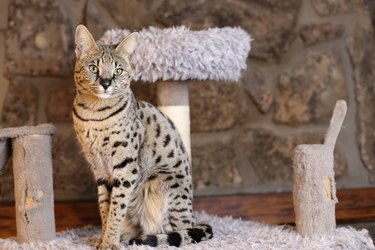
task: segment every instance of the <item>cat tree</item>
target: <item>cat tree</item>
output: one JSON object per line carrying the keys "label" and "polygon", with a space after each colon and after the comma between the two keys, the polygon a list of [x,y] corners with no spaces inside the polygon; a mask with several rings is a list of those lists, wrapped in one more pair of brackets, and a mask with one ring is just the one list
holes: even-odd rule
{"label": "cat tree", "polygon": [[0,129],[0,170],[12,154],[14,185],[17,236],[18,243],[37,241],[47,241],[55,238],[54,196],[53,195],[52,165],[51,142],[51,136],[55,131],[55,127],[50,124],[45,124],[34,127],[30,126]]}
{"label": "cat tree", "polygon": [[[188,85],[188,80],[215,80],[238,81],[241,76],[241,70],[246,69],[246,62],[250,48],[251,37],[242,28],[214,28],[198,31],[192,31],[185,26],[162,29],[152,27],[139,31],[138,45],[132,56],[131,61],[134,67],[134,73],[133,80],[154,83],[158,81],[157,92],[158,108],[169,117],[176,124],[189,155],[191,156],[190,135],[190,115]],[[117,44],[130,34],[128,30],[114,29],[106,32],[97,43],[104,44]]]}

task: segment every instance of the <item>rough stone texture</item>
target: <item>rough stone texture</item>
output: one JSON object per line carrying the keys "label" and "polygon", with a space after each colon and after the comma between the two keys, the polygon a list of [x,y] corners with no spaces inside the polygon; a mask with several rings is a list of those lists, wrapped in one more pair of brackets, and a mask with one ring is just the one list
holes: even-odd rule
{"label": "rough stone texture", "polygon": [[210,27],[239,26],[245,29],[253,36],[252,49],[250,56],[256,58],[271,61],[279,60],[288,49],[295,36],[294,31],[296,21],[301,4],[301,0],[281,1],[276,1],[272,0],[264,1],[241,1],[237,0],[233,1],[220,0],[182,1],[164,0],[163,4],[156,10],[156,20],[167,26],[185,25],[194,29],[202,29]]}
{"label": "rough stone texture", "polygon": [[72,121],[72,107],[75,94],[74,90],[72,89],[68,89],[60,88],[50,92],[48,97],[47,112],[48,121],[50,122],[57,123],[71,123]]}
{"label": "rough stone texture", "polygon": [[260,70],[260,69],[253,67],[249,67],[244,73],[242,80],[242,84],[246,93],[248,93],[251,98],[256,105],[258,109],[261,113],[268,113],[272,107],[274,100],[274,94],[272,90],[269,85],[265,82],[264,76]]}
{"label": "rough stone texture", "polygon": [[0,19],[0,30],[5,30],[7,28],[8,22],[8,1],[10,0],[4,0],[0,1],[0,9],[4,10],[1,12]]}
{"label": "rough stone texture", "polygon": [[239,84],[227,83],[219,83],[211,81],[206,81],[202,82],[196,81],[191,81],[189,84],[189,99],[190,105],[191,127],[192,132],[200,132],[226,130],[234,127],[239,120],[242,112],[241,109],[241,88]]}
{"label": "rough stone texture", "polygon": [[88,2],[87,0],[86,14],[85,12],[86,18],[86,24],[88,28],[92,34],[94,38],[94,39],[98,39],[103,35],[106,30],[114,28],[119,28],[119,25],[114,21],[110,15],[100,4],[97,0],[89,0]]}
{"label": "rough stone texture", "polygon": [[[249,164],[255,171],[262,183],[268,183],[287,182],[291,183],[292,179],[292,156],[295,146],[302,144],[315,144],[320,143],[324,135],[320,135],[308,133],[301,133],[289,136],[283,136],[262,128],[245,128],[241,136],[241,143]],[[347,178],[347,166],[344,156],[336,150],[335,155],[335,174],[337,180],[343,180]]]}
{"label": "rough stone texture", "polygon": [[309,24],[305,24],[300,27],[300,36],[305,46],[307,46],[327,41],[335,39],[341,37],[344,31],[344,27],[342,24],[334,25],[327,23],[318,24],[316,23],[313,23]]}
{"label": "rough stone texture", "polygon": [[242,181],[236,166],[235,153],[233,147],[233,142],[231,138],[221,138],[216,140],[197,145],[193,143],[192,148],[193,183],[195,189],[201,189],[206,187],[227,186],[237,184]]}
{"label": "rough stone texture", "polygon": [[76,139],[72,128],[68,133],[58,133],[53,138],[52,150],[53,162],[54,194],[56,200],[92,199],[95,199],[96,195],[96,189],[95,180],[88,166],[89,165],[84,158],[81,149]]}
{"label": "rough stone texture", "polygon": [[150,26],[155,26],[155,22],[153,13],[156,7],[156,6],[160,5],[161,0],[142,0],[132,1],[122,0],[118,1],[106,0],[100,0],[100,2],[104,8],[108,11],[113,19],[118,23],[120,27],[132,30],[141,29]]}
{"label": "rough stone texture", "polygon": [[375,102],[375,50],[374,31],[369,18],[360,18],[356,24],[353,36],[348,37],[346,42],[352,65],[354,72],[354,78],[356,91],[357,111],[357,122],[359,129],[359,134],[358,138],[361,155],[363,161],[370,174],[369,178],[374,184],[375,180],[375,110],[373,106]]}
{"label": "rough stone texture", "polygon": [[311,0],[312,5],[318,15],[324,16],[328,16],[344,14],[355,12],[363,12],[367,9],[366,8],[365,0]]}
{"label": "rough stone texture", "polygon": [[37,92],[34,86],[20,79],[12,79],[10,84],[8,90],[3,106],[2,119],[2,123],[0,127],[11,127],[16,126],[35,125],[36,121],[37,105]]}
{"label": "rough stone texture", "polygon": [[9,8],[9,28],[7,31],[7,71],[9,74],[32,75],[42,75],[46,74],[62,76],[68,74],[71,70],[71,64],[73,55],[72,51],[72,39],[70,27],[60,10],[57,1],[53,1],[43,0],[39,1],[31,0],[23,1],[12,1]]}
{"label": "rough stone texture", "polygon": [[280,95],[277,100],[276,111],[273,118],[277,122],[292,125],[296,125],[306,123],[316,123],[327,122],[331,119],[331,114],[335,104],[338,99],[346,99],[347,93],[347,87],[343,67],[341,62],[333,51],[308,51],[300,63],[288,73],[280,74],[278,80],[278,87]]}

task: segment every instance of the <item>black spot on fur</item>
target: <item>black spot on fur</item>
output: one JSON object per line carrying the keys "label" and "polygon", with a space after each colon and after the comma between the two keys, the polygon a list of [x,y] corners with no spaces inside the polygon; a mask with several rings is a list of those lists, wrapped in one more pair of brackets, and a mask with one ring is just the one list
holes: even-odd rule
{"label": "black spot on fur", "polygon": [[114,178],[113,181],[113,187],[119,187],[121,184],[120,180],[116,178]]}
{"label": "black spot on fur", "polygon": [[129,188],[131,185],[132,184],[128,181],[125,181],[123,184],[124,187]]}
{"label": "black spot on fur", "polygon": [[169,143],[171,139],[170,135],[168,134],[167,134],[164,139],[164,145],[162,146],[166,147]]}
{"label": "black spot on fur", "polygon": [[206,235],[204,231],[202,229],[198,228],[193,228],[191,229],[187,229],[188,233],[188,234],[191,238],[192,239],[192,243],[197,243],[203,240],[201,239],[204,238]]}
{"label": "black spot on fur", "polygon": [[159,163],[161,160],[161,156],[158,156],[156,160],[155,159],[155,164]]}
{"label": "black spot on fur", "polygon": [[167,240],[168,244],[171,246],[179,247],[181,244],[182,239],[179,233],[175,232],[173,232],[166,234],[168,235]]}
{"label": "black spot on fur", "polygon": [[177,183],[174,184],[169,187],[173,189],[175,188],[178,188],[180,185]]}
{"label": "black spot on fur", "polygon": [[184,175],[178,174],[177,173],[176,178],[181,179],[182,179],[186,176]]}
{"label": "black spot on fur", "polygon": [[109,141],[109,137],[105,137],[103,140],[105,143],[105,141]]}
{"label": "black spot on fur", "polygon": [[134,138],[137,137],[138,133],[136,131],[133,135]]}
{"label": "black spot on fur", "polygon": [[189,198],[185,195],[182,195],[181,198],[186,200],[187,199]]}
{"label": "black spot on fur", "polygon": [[168,155],[167,157],[170,158],[174,157],[174,150],[171,150],[171,151]]}
{"label": "black spot on fur", "polygon": [[135,167],[132,171],[132,174],[137,174],[138,171]]}
{"label": "black spot on fur", "polygon": [[185,149],[183,143],[181,142],[179,146],[182,152],[185,153]]}
{"label": "black spot on fur", "polygon": [[155,114],[153,114],[152,117],[155,122],[156,122],[156,118],[157,119]]}
{"label": "black spot on fur", "polygon": [[176,129],[174,124],[168,117],[167,119],[173,130],[174,129],[175,130]]}
{"label": "black spot on fur", "polygon": [[140,119],[143,119],[144,118],[144,114],[141,110],[140,115]]}
{"label": "black spot on fur", "polygon": [[173,168],[177,168],[181,165],[182,161],[180,159],[173,167]]}
{"label": "black spot on fur", "polygon": [[131,162],[135,161],[135,159],[127,157],[127,158],[124,159],[122,163],[121,161],[121,163],[114,166],[113,169],[119,169],[123,168],[130,163],[133,163]]}
{"label": "black spot on fur", "polygon": [[156,175],[151,175],[148,179],[149,181],[154,179],[158,177],[158,175],[154,174]]}
{"label": "black spot on fur", "polygon": [[190,224],[192,222],[189,220],[183,220],[181,221],[185,224]]}
{"label": "black spot on fur", "polygon": [[146,120],[148,125],[149,124],[151,123],[151,118],[149,117],[148,116]]}
{"label": "black spot on fur", "polygon": [[[152,247],[157,247],[158,243],[157,237],[154,235],[149,235],[144,238],[146,239],[141,240],[141,244],[144,245],[148,245]],[[138,245],[137,242],[136,244]]]}
{"label": "black spot on fur", "polygon": [[156,137],[157,139],[160,135],[161,131],[160,125],[158,123],[156,126]]}
{"label": "black spot on fur", "polygon": [[172,176],[168,176],[165,180],[165,181],[169,181],[173,179],[173,177]]}
{"label": "black spot on fur", "polygon": [[126,205],[122,203],[120,206],[121,209],[123,209],[127,206]]}

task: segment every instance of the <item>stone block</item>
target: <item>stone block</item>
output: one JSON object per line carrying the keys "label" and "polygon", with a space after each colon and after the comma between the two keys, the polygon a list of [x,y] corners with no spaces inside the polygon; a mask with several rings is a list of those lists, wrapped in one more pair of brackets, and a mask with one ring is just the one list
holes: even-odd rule
{"label": "stone block", "polygon": [[318,15],[325,16],[341,15],[344,14],[356,12],[365,12],[366,10],[366,5],[365,0],[311,0],[312,5]]}
{"label": "stone block", "polygon": [[331,117],[332,111],[337,100],[347,98],[347,85],[342,63],[336,54],[332,51],[308,51],[300,62],[289,72],[280,74],[278,78],[278,84],[279,96],[276,97],[276,109],[274,115],[274,120],[279,123],[294,125],[310,123],[318,124],[321,123],[328,123]]}
{"label": "stone block", "polygon": [[241,1],[237,0],[231,1],[223,0],[211,1],[207,0],[203,1],[184,1],[164,0],[162,5],[158,8],[155,13],[157,21],[166,26],[184,25],[196,29],[203,29],[211,27],[236,26],[240,26],[249,32],[253,37],[252,48],[250,56],[256,58],[269,61],[277,61],[288,49],[295,36],[294,31],[299,11],[301,4],[300,0],[277,1],[273,0],[261,1]]}
{"label": "stone block", "polygon": [[146,0],[129,1],[125,0],[114,1],[108,0],[100,0],[101,4],[113,18],[120,27],[125,28],[131,30],[136,30],[148,27],[149,26],[155,26],[155,22],[153,13],[156,6],[160,5],[161,0],[152,0],[154,1]]}
{"label": "stone block", "polygon": [[53,167],[54,189],[55,200],[87,200],[89,199],[96,200],[96,183],[88,164],[84,158],[82,151],[76,140],[74,130],[70,129],[61,133],[58,129],[58,133],[53,138],[52,150],[53,162]]}
{"label": "stone block", "polygon": [[242,84],[246,93],[248,93],[250,97],[253,101],[260,112],[264,114],[269,112],[273,106],[274,100],[274,94],[270,86],[265,82],[265,78],[260,69],[253,67],[249,67],[244,73],[242,80]]}
{"label": "stone block", "polygon": [[[265,129],[259,128],[245,128],[242,133],[240,142],[250,167],[253,169],[262,183],[292,183],[292,156],[295,146],[302,144],[321,144],[324,133],[322,130],[322,134],[302,133],[298,133],[293,135],[281,135]],[[348,170],[345,158],[341,152],[336,149],[335,152],[335,176],[338,181],[345,180],[348,175]]]}
{"label": "stone block", "polygon": [[18,79],[12,79],[7,92],[5,100],[3,105],[2,116],[2,127],[24,126],[27,125],[36,125],[38,96],[37,98],[37,91],[35,87],[29,83],[27,83],[25,79]]}
{"label": "stone block", "polygon": [[60,88],[50,92],[48,96],[47,113],[47,117],[49,122],[58,123],[72,123],[72,110],[73,102],[75,95],[75,94],[74,90],[70,89],[68,89]]}
{"label": "stone block", "polygon": [[193,141],[192,150],[193,184],[196,189],[202,189],[208,187],[228,186],[237,184],[242,181],[238,169],[237,169],[235,152],[233,146],[233,138],[224,138],[222,137],[215,140],[198,144]]}
{"label": "stone block", "polygon": [[355,24],[354,33],[346,39],[346,45],[349,53],[353,71],[357,105],[357,110],[358,142],[362,160],[369,173],[369,178],[372,183],[375,183],[375,109],[373,108],[375,101],[374,82],[375,84],[375,47],[374,30],[370,18],[366,17],[363,17],[358,19],[357,23]]}
{"label": "stone block", "polygon": [[125,27],[121,27],[114,21],[112,17],[100,4],[97,0],[89,0],[91,1],[87,1],[86,14],[85,12],[86,18],[86,24],[88,28],[92,34],[94,38],[94,39],[98,39],[103,35],[106,30],[116,28],[127,28]]}
{"label": "stone block", "polygon": [[305,46],[313,45],[319,43],[324,42],[335,39],[341,37],[344,31],[344,27],[342,24],[334,25],[327,23],[318,24],[316,23],[312,23],[310,24],[305,24],[301,26],[299,30],[300,32],[300,36]]}
{"label": "stone block", "polygon": [[12,74],[29,75],[33,76],[42,75],[49,75],[64,76],[71,72],[74,53],[73,48],[72,30],[68,22],[61,11],[57,1],[40,0],[42,1],[27,0],[23,1],[11,1],[9,8],[9,25],[6,38],[7,52],[7,73]]}
{"label": "stone block", "polygon": [[189,84],[190,118],[191,116],[191,128],[192,132],[202,132],[226,130],[234,127],[241,117],[241,108],[242,88],[240,84],[236,83],[228,83],[208,81],[200,82],[202,81],[190,81]]}

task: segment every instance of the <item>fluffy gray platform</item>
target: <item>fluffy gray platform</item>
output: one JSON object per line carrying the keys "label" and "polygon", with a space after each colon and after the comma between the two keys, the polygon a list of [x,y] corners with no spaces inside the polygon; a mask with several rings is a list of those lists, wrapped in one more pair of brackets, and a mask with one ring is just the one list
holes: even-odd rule
{"label": "fluffy gray platform", "polygon": [[[251,39],[248,33],[238,27],[213,28],[197,31],[193,31],[183,25],[179,27],[167,28],[163,29],[152,27],[139,31],[138,45],[132,57],[132,63],[134,66],[134,80],[139,81],[154,82],[158,80],[186,80],[190,79],[203,80],[229,80],[236,81],[240,78],[242,69],[246,69],[246,62],[250,48]],[[125,29],[108,30],[98,42],[100,44],[117,44],[131,32]]]}
{"label": "fluffy gray platform", "polygon": [[[228,217],[222,218],[202,213],[197,213],[197,217],[199,221],[205,221],[211,224],[215,234],[214,238],[208,241],[181,247],[186,250],[194,249],[205,250],[203,249],[245,250],[254,249],[258,250],[265,249],[283,249],[287,250],[292,249],[311,250],[334,249],[349,249],[356,250],[375,249],[372,241],[368,234],[367,230],[362,230],[358,231],[350,227],[340,228],[336,228],[336,234],[332,236],[319,236],[303,238],[296,233],[292,227],[272,225],[234,219]],[[19,245],[16,241],[0,239],[0,249],[36,249],[57,249],[76,250],[94,249],[95,242],[100,238],[100,231],[99,227],[87,226],[80,229],[62,232],[57,234],[57,239],[48,243],[36,243]],[[123,242],[120,249],[147,249],[151,250],[156,248],[144,246],[128,246]],[[174,247],[161,247],[157,249],[178,249]]]}

